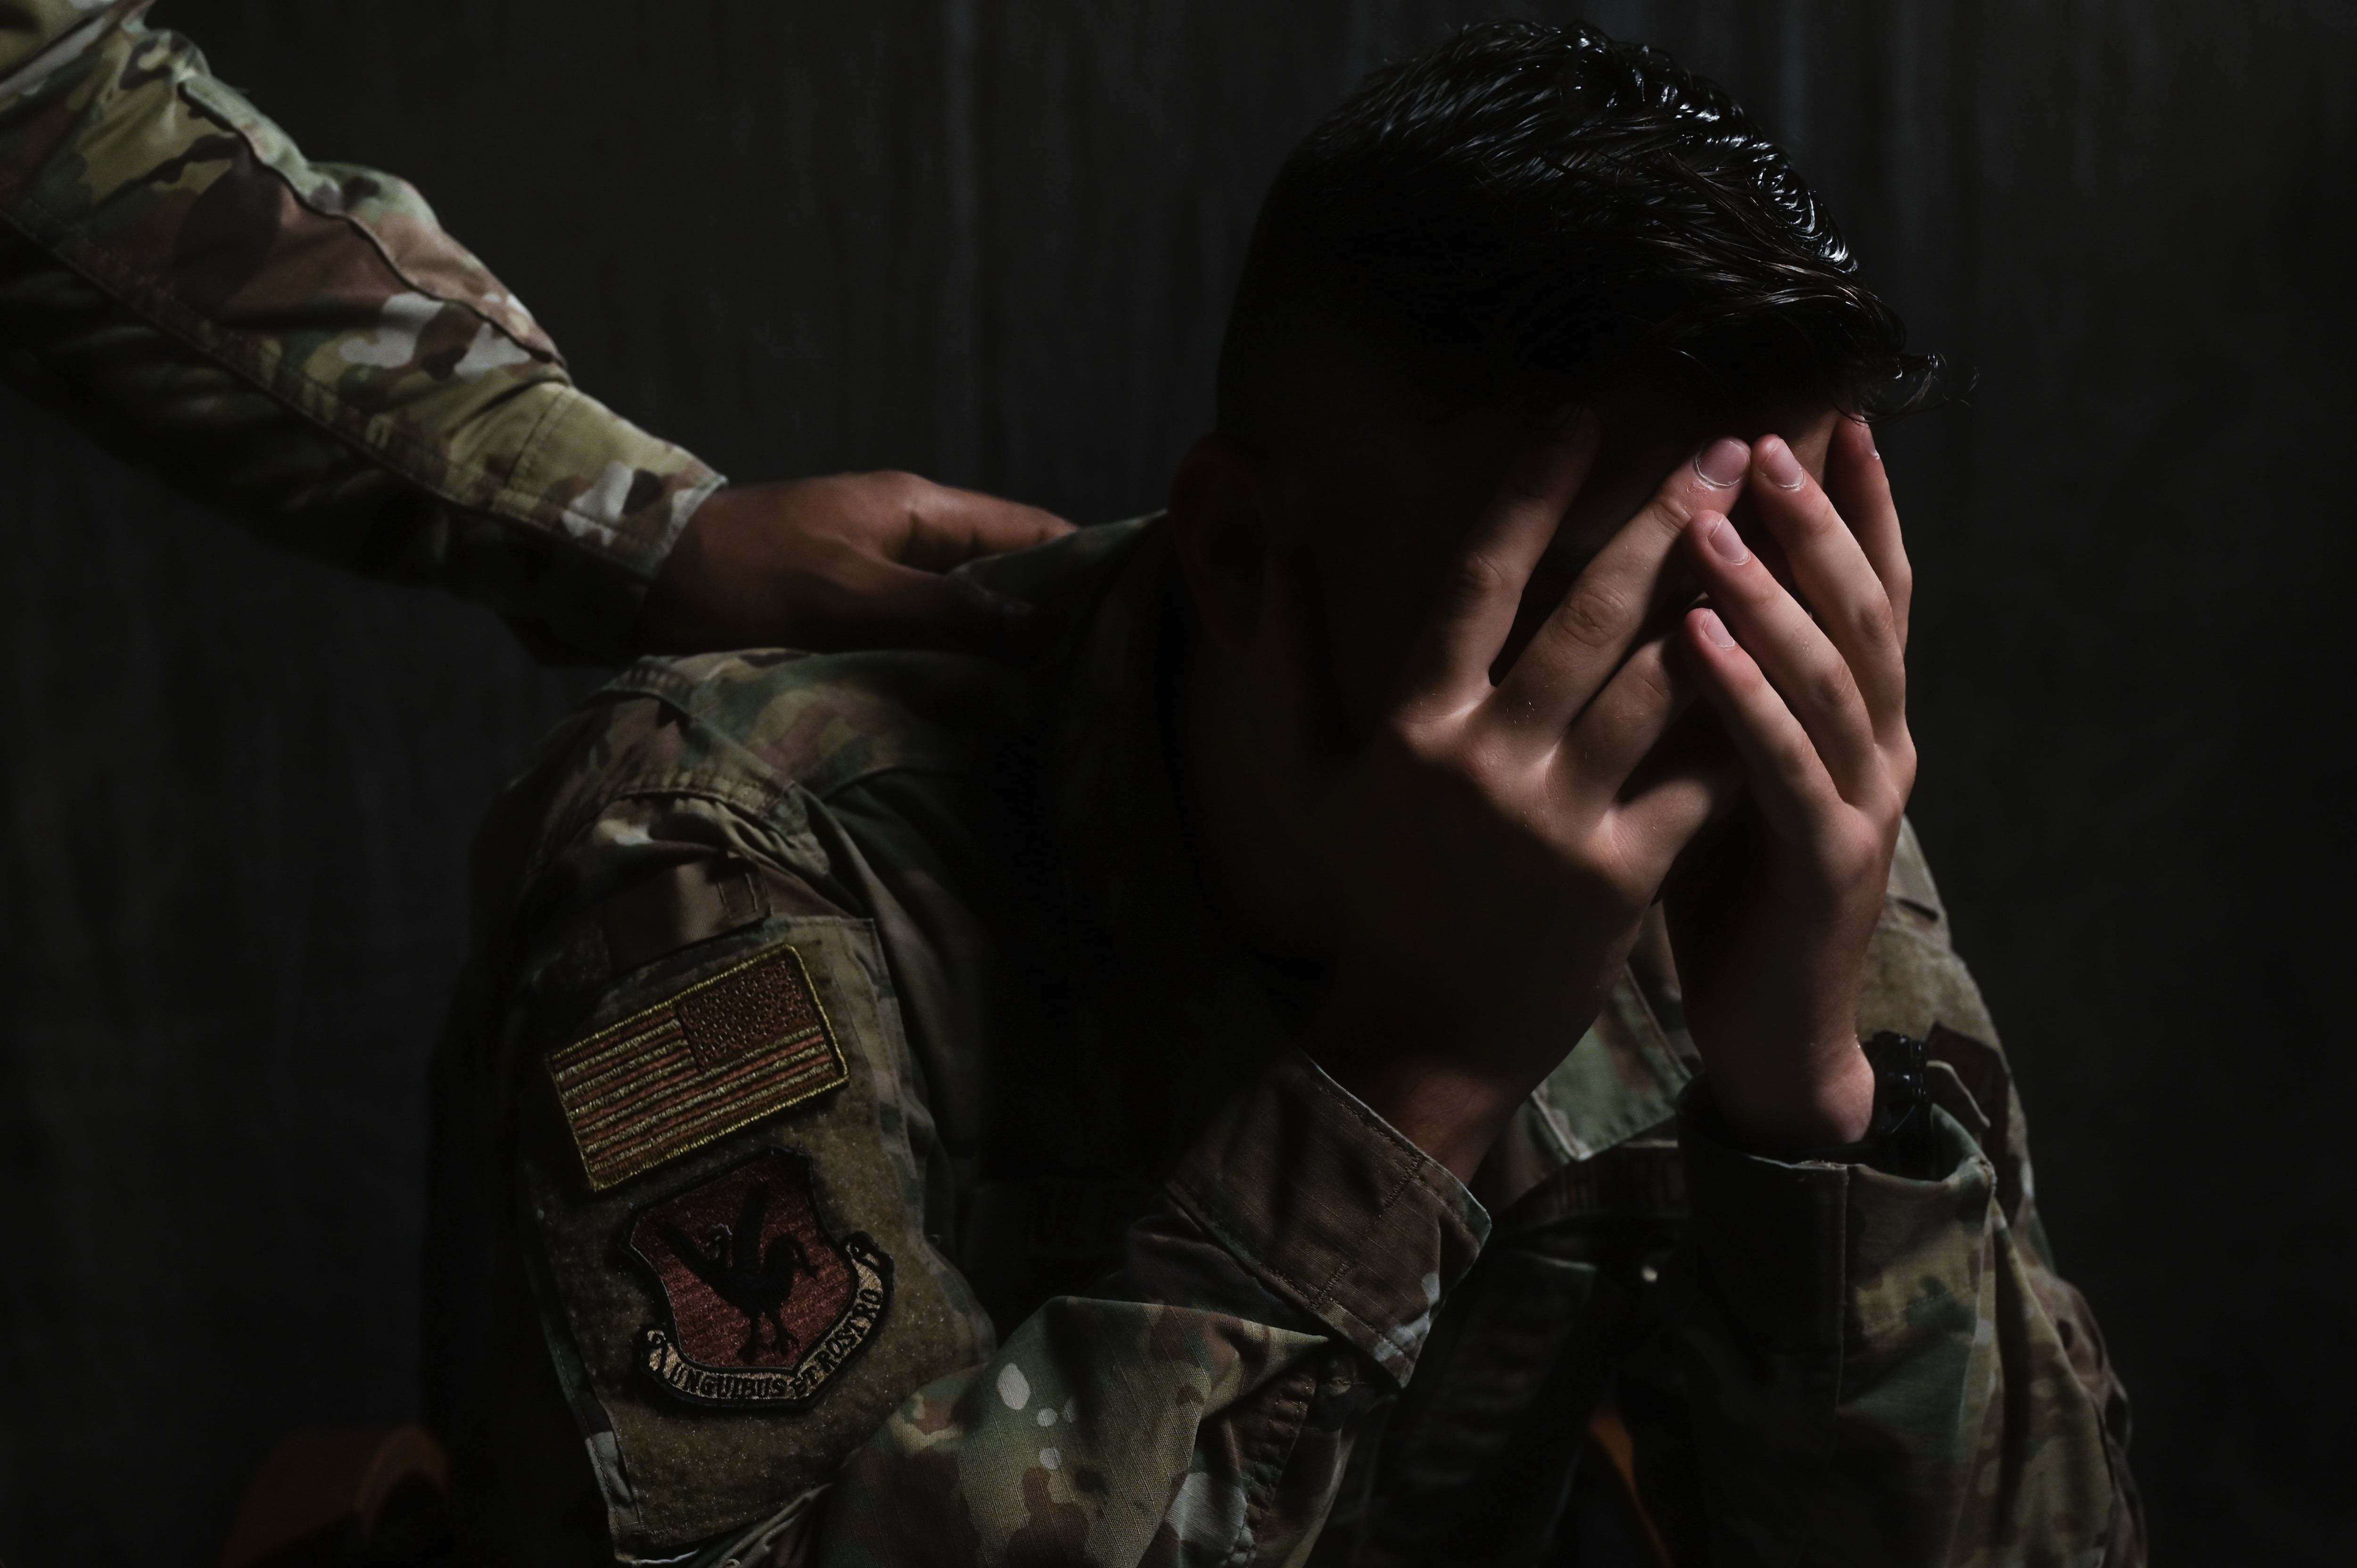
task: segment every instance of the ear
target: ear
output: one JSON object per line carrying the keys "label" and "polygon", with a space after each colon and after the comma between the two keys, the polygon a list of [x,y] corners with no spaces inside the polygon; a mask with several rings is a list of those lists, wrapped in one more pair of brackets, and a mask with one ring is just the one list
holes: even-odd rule
{"label": "ear", "polygon": [[1205,637],[1232,647],[1252,642],[1269,583],[1277,526],[1274,476],[1265,463],[1230,436],[1214,432],[1200,438],[1183,459],[1174,480],[1168,510],[1181,569]]}

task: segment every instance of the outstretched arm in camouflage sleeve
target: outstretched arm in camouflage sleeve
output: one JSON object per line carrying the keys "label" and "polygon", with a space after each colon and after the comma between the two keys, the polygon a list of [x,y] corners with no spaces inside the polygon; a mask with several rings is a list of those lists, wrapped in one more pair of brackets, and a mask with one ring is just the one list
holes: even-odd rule
{"label": "outstretched arm in camouflage sleeve", "polygon": [[934,575],[966,553],[1036,543],[1064,526],[1042,513],[898,476],[847,476],[810,487],[755,487],[705,510],[721,478],[687,452],[639,429],[572,386],[554,343],[512,293],[447,234],[414,189],[387,174],[307,160],[280,129],[214,77],[188,42],[140,23],[148,0],[0,0],[0,369],[21,388],[191,491],[231,510],[278,545],[395,580],[437,583],[486,603],[576,650],[609,657],[639,642],[674,648],[917,638],[995,641],[1009,623],[990,603],[952,590]]}
{"label": "outstretched arm in camouflage sleeve", "polygon": [[[1914,764],[1903,694],[1909,571],[1886,475],[1864,424],[1823,421],[1804,446],[1828,446],[1823,484],[1779,435],[1754,444],[1743,527],[1775,542],[1792,588],[1752,554],[1724,508],[1695,519],[1687,552],[1717,609],[1688,612],[1683,650],[1745,760],[1751,802],[1678,886],[1668,908],[1687,1021],[1706,1069],[1682,1111],[1681,1137],[1692,1181],[1697,1279],[1666,1334],[1690,1419],[1698,1491],[1679,1513],[1707,1540],[1710,1563],[1844,1564],[2131,1563],[2141,1557],[2133,1493],[2122,1461],[2126,1410],[2083,1302],[2055,1273],[2031,1211],[2019,1114],[1976,993],[1953,956],[1885,911]],[[1862,1027],[1932,1036],[1931,1149],[1914,1168],[1877,1169],[1869,1155],[1800,1153],[1859,1138],[1875,1092],[1857,1043]]]}

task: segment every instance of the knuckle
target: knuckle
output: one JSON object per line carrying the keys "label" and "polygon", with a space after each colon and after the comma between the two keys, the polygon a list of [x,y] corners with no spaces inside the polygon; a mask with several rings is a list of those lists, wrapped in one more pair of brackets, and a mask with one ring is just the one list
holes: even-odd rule
{"label": "knuckle", "polygon": [[863,473],[858,477],[876,489],[915,497],[929,491],[933,488],[930,481],[912,472],[895,469],[877,469]]}
{"label": "knuckle", "polygon": [[1691,523],[1695,510],[1684,499],[1682,485],[1674,481],[1653,499],[1641,511],[1635,521],[1653,536],[1649,542],[1654,548],[1666,549],[1676,542]]}
{"label": "knuckle", "polygon": [[1666,663],[1658,658],[1651,658],[1630,666],[1629,675],[1633,686],[1632,695],[1641,707],[1649,711],[1668,706],[1674,703],[1678,695],[1678,682]]}
{"label": "knuckle", "polygon": [[1886,643],[1896,639],[1896,616],[1888,596],[1873,596],[1857,607],[1853,622],[1857,632],[1867,644]]}
{"label": "knuckle", "polygon": [[938,489],[932,482],[914,473],[894,469],[879,469],[846,476],[865,495],[866,501],[881,509],[906,513],[912,519],[922,513],[934,499]]}
{"label": "knuckle", "polygon": [[1902,805],[1911,791],[1918,776],[1919,761],[1917,749],[1910,736],[1903,732],[1889,748],[1889,767],[1892,778]]}
{"label": "knuckle", "polygon": [[1503,758],[1498,748],[1491,745],[1478,743],[1454,748],[1445,757],[1437,759],[1438,765],[1457,781],[1483,796],[1493,793],[1504,771]]}
{"label": "knuckle", "polygon": [[1804,478],[1804,484],[1796,490],[1786,492],[1788,526],[1803,543],[1819,544],[1846,528],[1827,498]]}
{"label": "knuckle", "polygon": [[1448,587],[1454,600],[1460,605],[1476,605],[1519,589],[1504,564],[1489,552],[1478,550],[1469,553],[1458,563]]}
{"label": "knuckle", "polygon": [[1578,647],[1592,648],[1609,646],[1628,619],[1626,599],[1614,590],[1584,585],[1568,596],[1554,615],[1553,621],[1560,635]]}
{"label": "knuckle", "polygon": [[1858,699],[1859,691],[1854,675],[1846,663],[1835,660],[1820,668],[1810,677],[1808,687],[1810,696],[1824,712],[1832,713],[1846,711]]}
{"label": "knuckle", "polygon": [[1496,740],[1478,730],[1451,725],[1405,727],[1394,731],[1393,742],[1415,768],[1447,795],[1494,798],[1502,785],[1509,764],[1508,753]]}
{"label": "knuckle", "polygon": [[1820,836],[1814,854],[1818,874],[1829,886],[1840,889],[1852,888],[1862,877],[1867,857],[1858,853],[1853,834],[1834,830]]}
{"label": "knuckle", "polygon": [[1674,541],[1692,521],[1695,510],[1684,497],[1682,481],[1674,477],[1670,484],[1648,504],[1634,521],[1636,525],[1651,529],[1665,542]]}
{"label": "knuckle", "polygon": [[1778,723],[1760,741],[1762,751],[1778,770],[1789,774],[1801,772],[1812,768],[1815,760],[1814,747],[1804,734],[1792,725]]}
{"label": "knuckle", "polygon": [[1401,756],[1416,768],[1441,771],[1449,768],[1463,746],[1459,741],[1441,726],[1407,721],[1395,717],[1384,726],[1383,739]]}

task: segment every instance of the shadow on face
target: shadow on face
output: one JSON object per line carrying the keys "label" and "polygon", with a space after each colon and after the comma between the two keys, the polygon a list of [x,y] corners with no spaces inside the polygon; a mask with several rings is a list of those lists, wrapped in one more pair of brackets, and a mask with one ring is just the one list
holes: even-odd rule
{"label": "shadow on face", "polygon": [[[1413,657],[1486,518],[1501,505],[1530,443],[1561,438],[1566,422],[1534,418],[1527,404],[1437,413],[1372,373],[1327,383],[1333,397],[1300,424],[1283,457],[1252,452],[1229,435],[1206,436],[1187,457],[1175,482],[1170,509],[1175,544],[1200,628],[1189,661],[1185,718],[1187,785],[1211,886],[1229,918],[1254,946],[1274,953],[1321,952],[1321,914],[1299,851],[1325,746],[1372,733],[1400,700]],[[1534,628],[1561,603],[1583,566],[1657,491],[1666,477],[1712,439],[1780,433],[1820,478],[1837,414],[1820,406],[1705,413],[1633,397],[1601,403],[1598,456],[1522,594],[1521,615],[1500,659],[1508,663]],[[1278,571],[1275,562],[1296,553],[1308,558],[1309,583]],[[1686,600],[1673,574],[1662,585],[1664,605]],[[1316,710],[1327,710],[1345,733],[1330,736]],[[1731,515],[1743,529],[1749,510],[1738,502]],[[1752,530],[1764,561],[1774,558]]]}
{"label": "shadow on face", "polygon": [[[1293,464],[1279,529],[1297,529],[1315,563],[1330,673],[1345,721],[1354,731],[1374,723],[1399,696],[1415,639],[1431,623],[1487,518],[1513,498],[1505,492],[1523,448],[1569,426],[1569,413],[1536,419],[1524,407],[1495,405],[1437,419],[1405,413],[1351,425],[1364,439],[1337,439]],[[1640,395],[1601,400],[1592,410],[1600,425],[1596,460],[1523,591],[1520,614],[1492,674],[1501,673],[1570,590],[1581,569],[1657,493],[1670,474],[1714,439],[1781,435],[1812,474],[1821,478],[1837,413],[1820,404],[1702,412]],[[1738,500],[1731,513],[1738,529],[1756,540],[1749,501]],[[1664,597],[1685,596],[1674,569]]]}

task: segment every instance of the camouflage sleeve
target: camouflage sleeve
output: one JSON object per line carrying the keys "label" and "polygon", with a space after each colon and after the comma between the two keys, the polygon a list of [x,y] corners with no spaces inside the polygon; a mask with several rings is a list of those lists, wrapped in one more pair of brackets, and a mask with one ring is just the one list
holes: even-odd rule
{"label": "camouflage sleeve", "polygon": [[913,1562],[1219,1564],[1300,1561],[1329,1510],[1362,1415],[1380,1389],[1395,1389],[1411,1376],[1436,1305],[1470,1264],[1487,1230],[1487,1218],[1454,1180],[1300,1057],[1241,1091],[1167,1186],[1165,1206],[1130,1230],[1123,1265],[1094,1296],[1057,1298],[1021,1324],[990,1362],[929,1385],[910,1398],[844,1469],[815,1561],[831,1568],[874,1568]]}
{"label": "camouflage sleeve", "polygon": [[245,99],[216,80],[187,40],[141,25],[145,0],[0,0],[0,374],[125,454],[240,517],[274,544],[396,581],[438,584],[484,603],[580,651],[608,656],[625,650],[640,601],[687,517],[721,479],[695,457],[636,428],[573,387],[555,347],[520,301],[446,232],[417,192],[395,177],[349,166],[311,163]]}
{"label": "camouflage sleeve", "polygon": [[[500,1481],[515,1517],[605,1517],[618,1550],[648,1561],[727,1541],[735,1561],[758,1539],[774,1563],[860,1565],[1037,1562],[1127,1565],[1294,1561],[1325,1520],[1363,1415],[1412,1373],[1436,1305],[1480,1250],[1488,1217],[1459,1184],[1297,1054],[1235,1091],[1123,1236],[1112,1273],[1083,1294],[1052,1296],[996,1337],[967,1273],[994,1262],[958,1235],[958,1181],[902,1022],[930,961],[909,944],[887,950],[861,897],[829,874],[810,828],[666,783],[606,805],[554,805],[565,847],[529,876],[514,1090],[481,1098],[514,1133],[482,1128],[493,1162],[519,1183],[523,1258],[559,1395],[581,1428],[507,1442],[544,1454]],[[807,1221],[792,1254],[847,1281],[873,1271],[876,1304],[834,1319],[789,1291],[776,1327],[673,1264],[682,1242],[644,1243],[672,1218],[695,1238],[765,1169]],[[729,1110],[733,1064],[692,1093],[662,1086],[705,1081],[657,1049],[666,1031],[759,1012],[783,996],[840,1056],[841,1072],[802,1097]],[[520,1502],[545,1477],[575,1474],[556,1448],[586,1446],[599,1496]],[[628,746],[597,781],[632,772]]]}
{"label": "camouflage sleeve", "polygon": [[2126,1568],[2143,1562],[2140,1512],[2126,1462],[2127,1404],[2085,1302],[2058,1273],[2036,1216],[2021,1108],[1977,989],[1947,945],[1943,918],[1910,835],[1896,897],[1874,940],[1862,1029],[1893,1028],[1934,1040],[1932,1081],[1941,1177],[1916,1181],[1862,1165],[1782,1162],[1742,1153],[1719,1136],[1700,1084],[1682,1101],[1679,1130],[1693,1204],[1692,1247],[1663,1324],[1623,1385],[1647,1498],[1686,1564],[1933,1565],[2062,1564]]}

